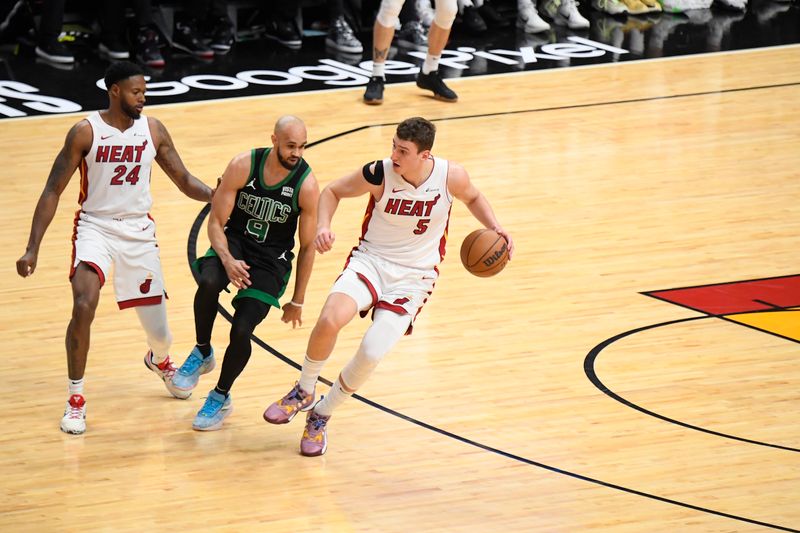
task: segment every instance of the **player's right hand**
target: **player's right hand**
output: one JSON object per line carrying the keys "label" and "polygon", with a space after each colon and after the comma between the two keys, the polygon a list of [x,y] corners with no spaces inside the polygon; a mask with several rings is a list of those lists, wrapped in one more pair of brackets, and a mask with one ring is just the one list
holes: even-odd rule
{"label": "player's right hand", "polygon": [[38,253],[31,251],[27,251],[21,258],[17,260],[16,265],[18,274],[23,277],[27,277],[33,274],[36,268],[37,258]]}
{"label": "player's right hand", "polygon": [[245,288],[251,285],[248,271],[250,267],[245,261],[234,259],[223,263],[223,264],[229,279],[232,284],[239,289]]}
{"label": "player's right hand", "polygon": [[335,240],[335,234],[328,228],[320,228],[317,232],[314,242],[315,249],[321,254],[331,250],[333,244]]}

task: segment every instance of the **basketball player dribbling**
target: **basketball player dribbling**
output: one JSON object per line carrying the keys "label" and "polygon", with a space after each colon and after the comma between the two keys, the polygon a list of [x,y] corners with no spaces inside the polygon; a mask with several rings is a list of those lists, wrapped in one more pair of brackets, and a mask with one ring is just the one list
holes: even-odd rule
{"label": "basketball player dribbling", "polygon": [[105,79],[109,100],[109,109],[93,113],[73,126],[68,133],[64,145],[55,160],[33,216],[31,231],[25,253],[17,262],[17,271],[22,278],[32,275],[36,268],[41,241],[55,214],[60,197],[76,169],[80,169],[81,181],[78,210],[74,223],[72,259],[69,277],[73,294],[73,310],[66,334],[69,396],[60,428],[66,433],[81,434],[86,430],[86,410],[83,380],[89,346],[90,329],[98,303],[100,291],[113,265],[115,295],[120,309],[135,308],[150,347],[145,357],[145,365],[162,379],[170,393],[183,400],[189,395],[172,387],[171,381],[176,369],[168,355],[172,339],[166,316],[164,284],[155,232],[155,223],[148,213],[152,204],[150,189],[151,166],[154,159],[180,190],[190,198],[203,202],[211,202],[213,190],[193,176],[185,167],[164,125],[156,119],[141,115],[145,100],[145,80],[141,68],[131,62],[116,62],[107,69]]}
{"label": "basketball player dribbling", "polygon": [[[461,200],[480,223],[502,235],[508,242],[509,256],[513,251],[513,240],[499,224],[487,199],[471,182],[466,170],[458,164],[431,155],[436,126],[423,118],[413,117],[400,122],[394,137],[391,157],[374,162],[329,184],[320,195],[315,249],[321,253],[331,250],[336,237],[331,230],[332,217],[341,199],[370,194],[359,245],[350,254],[343,272],[335,282],[310,337],[299,381],[285,396],[267,408],[263,417],[272,424],[288,423],[301,411],[309,411],[300,445],[302,456],[317,456],[325,453],[327,446],[327,424],[334,410],[364,384],[380,361],[404,334],[410,333],[416,317],[431,294],[438,276],[437,266],[444,257],[446,236],[453,198]],[[363,317],[371,308],[373,321],[365,334],[355,355],[343,368],[329,394],[314,405],[316,383],[325,362],[332,353],[339,331],[360,312]]]}

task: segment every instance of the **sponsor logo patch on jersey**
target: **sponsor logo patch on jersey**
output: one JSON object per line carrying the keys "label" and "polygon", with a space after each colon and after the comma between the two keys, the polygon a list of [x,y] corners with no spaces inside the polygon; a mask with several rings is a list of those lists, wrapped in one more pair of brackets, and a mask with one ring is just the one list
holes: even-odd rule
{"label": "sponsor logo patch on jersey", "polygon": [[284,186],[281,193],[283,196],[292,197],[294,192],[294,191],[293,187],[285,186]]}

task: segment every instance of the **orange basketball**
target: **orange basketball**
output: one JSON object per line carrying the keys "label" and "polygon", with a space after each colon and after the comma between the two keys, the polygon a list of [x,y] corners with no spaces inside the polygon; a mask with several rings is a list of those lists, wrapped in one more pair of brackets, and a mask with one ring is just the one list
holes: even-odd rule
{"label": "orange basketball", "polygon": [[470,233],[464,240],[461,247],[460,254],[462,263],[469,272],[479,277],[491,277],[503,270],[508,260],[508,244],[504,237],[489,229],[479,229]]}

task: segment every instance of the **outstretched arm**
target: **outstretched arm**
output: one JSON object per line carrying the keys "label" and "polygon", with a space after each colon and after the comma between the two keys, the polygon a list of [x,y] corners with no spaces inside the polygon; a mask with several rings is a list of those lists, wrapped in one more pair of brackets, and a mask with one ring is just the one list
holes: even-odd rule
{"label": "outstretched arm", "polygon": [[294,328],[297,322],[302,327],[302,306],[304,302],[306,289],[311,275],[315,257],[314,241],[317,222],[317,208],[320,195],[318,183],[312,172],[305,179],[300,190],[298,203],[301,210],[299,221],[299,251],[297,259],[297,269],[293,294],[290,302],[284,303],[282,321],[286,323],[291,322]]}
{"label": "outstretched arm", "polygon": [[234,207],[238,190],[244,187],[250,171],[250,156],[249,151],[236,156],[228,165],[214,194],[207,226],[208,235],[212,247],[220,259],[232,284],[240,289],[250,285],[248,270],[249,266],[242,260],[235,259],[230,253],[227,238],[224,232],[224,228]]}
{"label": "outstretched arm", "polygon": [[[330,228],[333,216],[342,198],[357,197],[369,193],[373,195],[376,199],[380,198],[383,192],[383,182],[379,185],[373,185],[366,180],[361,168],[332,182],[322,191],[319,198],[317,229],[314,245],[318,252],[323,253],[330,250],[335,240],[335,235]],[[374,172],[374,163],[370,170]]]}
{"label": "outstretched arm", "polygon": [[212,197],[212,189],[189,172],[183,163],[166,128],[159,120],[148,116],[148,122],[153,140],[156,148],[156,161],[168,176],[184,194],[193,199],[204,202],[210,202]]}
{"label": "outstretched arm", "polygon": [[491,206],[486,198],[471,181],[465,169],[460,165],[450,162],[448,173],[448,189],[452,195],[464,203],[475,218],[488,229],[492,229],[505,238],[508,244],[509,260],[512,256],[514,247],[512,238],[501,226],[497,220]]}
{"label": "outstretched arm", "polygon": [[92,139],[92,132],[91,127],[87,121],[81,121],[73,126],[67,134],[64,145],[55,159],[43,191],[40,196],[34,213],[28,242],[25,253],[16,263],[18,274],[23,277],[33,274],[36,268],[41,241],[55,214],[61,194],[66,187],[85,154],[91,149]]}

